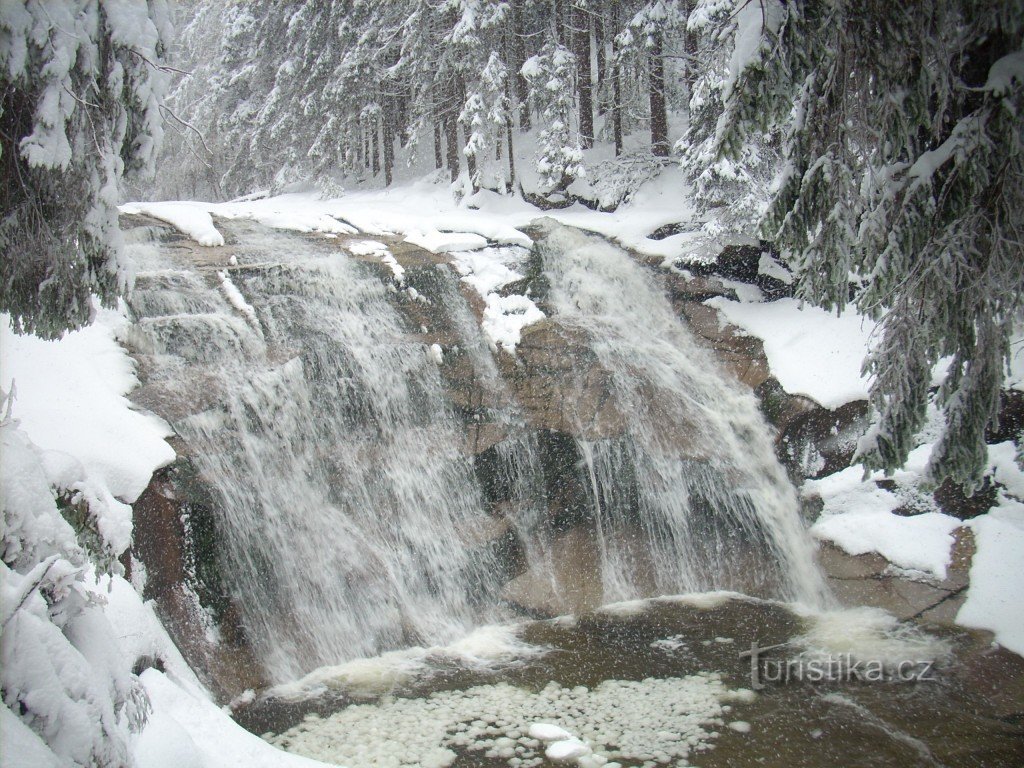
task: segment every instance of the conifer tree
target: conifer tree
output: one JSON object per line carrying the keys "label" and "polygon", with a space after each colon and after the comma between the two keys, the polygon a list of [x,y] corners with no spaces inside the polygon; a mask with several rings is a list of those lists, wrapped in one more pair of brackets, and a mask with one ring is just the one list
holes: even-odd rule
{"label": "conifer tree", "polygon": [[765,236],[775,241],[798,272],[800,295],[817,304],[840,312],[853,295],[859,310],[880,321],[878,341],[864,366],[874,377],[870,395],[878,417],[858,448],[865,466],[891,471],[904,463],[924,422],[934,367],[944,357],[952,362],[934,399],[944,414],[945,428],[933,452],[927,473],[935,484],[947,478],[972,490],[980,483],[986,465],[985,428],[995,422],[1012,330],[1023,320],[1024,264],[1021,254],[1024,193],[1024,4],[1019,0],[923,0],[896,4],[879,0],[782,3],[760,0],[758,36],[736,67],[724,93],[724,109],[715,140],[718,153],[736,159],[751,134],[784,124],[784,165],[764,227]]}
{"label": "conifer tree", "polygon": [[43,3],[0,3],[0,161],[4,179],[0,194],[0,310],[10,313],[15,330],[52,338],[91,322],[93,294],[110,307],[131,284],[129,268],[119,257],[120,237],[117,220],[120,177],[150,170],[162,135],[161,101],[168,78],[161,62],[171,34],[168,11],[163,0],[146,3],[106,3],[95,0],[62,0]]}
{"label": "conifer tree", "polygon": [[573,97],[576,72],[575,56],[563,45],[550,41],[539,53],[524,64],[522,73],[530,84],[531,100],[540,108],[542,128],[539,137],[539,153],[537,167],[545,190],[559,192],[564,191],[575,178],[584,175],[583,156],[579,132],[573,127],[576,115]]}

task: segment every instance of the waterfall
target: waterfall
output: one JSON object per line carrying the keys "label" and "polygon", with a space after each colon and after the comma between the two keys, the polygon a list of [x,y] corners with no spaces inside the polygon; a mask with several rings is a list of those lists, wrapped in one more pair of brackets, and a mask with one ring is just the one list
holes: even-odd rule
{"label": "waterfall", "polygon": [[233,221],[224,227],[239,264],[227,274],[173,263],[173,252],[144,258],[132,306],[137,316],[133,344],[147,361],[150,385],[164,388],[172,421],[218,498],[218,533],[223,545],[222,564],[250,639],[273,680],[286,680],[320,666],[402,645],[448,641],[479,623],[497,585],[482,533],[488,519],[469,459],[460,451],[462,429],[446,399],[436,365],[423,344],[413,340],[389,301],[387,288],[371,267],[324,242]]}
{"label": "waterfall", "polygon": [[799,519],[796,495],[775,456],[771,438],[752,394],[721,372],[710,352],[698,346],[651,275],[613,244],[545,219],[539,244],[550,289],[548,300],[561,324],[586,332],[601,366],[611,375],[610,388],[619,411],[625,415],[622,435],[602,440],[576,439],[583,459],[583,481],[591,496],[604,600],[625,599],[641,595],[725,589],[820,604],[827,600],[826,588],[814,563],[812,547]]}
{"label": "waterfall", "polygon": [[[596,430],[578,418],[572,433],[543,432],[563,466],[551,474],[551,446],[541,451],[537,427],[504,378],[514,361],[491,350],[449,264],[421,268],[424,291],[400,294],[373,259],[354,256],[328,240],[279,231],[238,220],[221,223],[229,245],[202,255],[139,242],[131,246],[138,273],[131,344],[142,365],[149,403],[172,423],[215,496],[220,565],[249,639],[272,680],[283,682],[322,666],[407,645],[443,643],[501,615],[502,582],[514,577],[492,548],[496,521],[508,520],[530,573],[559,590],[551,541],[560,534],[559,485],[569,471],[589,507],[583,515],[599,569],[603,601],[719,588],[821,604],[826,598],[792,488],[778,463],[754,396],[720,372],[710,353],[696,344],[649,272],[602,239],[548,222],[538,243],[549,289],[545,305],[555,323],[581,341],[606,378],[611,408],[623,417]],[[439,356],[399,310],[403,301],[433,301],[449,347]],[[457,395],[442,375],[447,365],[470,371],[472,396]],[[565,369],[564,401],[579,385],[575,361]]]}

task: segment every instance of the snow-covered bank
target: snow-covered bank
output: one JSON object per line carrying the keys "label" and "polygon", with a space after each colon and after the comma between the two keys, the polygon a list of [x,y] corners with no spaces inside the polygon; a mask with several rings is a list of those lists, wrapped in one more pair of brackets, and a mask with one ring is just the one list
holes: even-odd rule
{"label": "snow-covered bank", "polygon": [[852,307],[839,316],[789,298],[768,302],[739,302],[717,297],[705,302],[721,312],[728,321],[762,340],[772,373],[788,393],[808,396],[827,408],[836,408],[849,402],[867,398],[869,381],[861,372],[861,365],[868,351],[875,324],[855,312]]}
{"label": "snow-covered bank", "polygon": [[[131,504],[148,485],[153,470],[174,460],[174,453],[164,439],[172,434],[170,427],[158,417],[134,410],[125,396],[138,384],[133,361],[117,341],[128,325],[124,308],[118,311],[98,308],[94,324],[67,334],[58,341],[46,341],[34,336],[13,334],[7,315],[0,316],[0,358],[3,362],[3,388],[8,389],[13,381],[15,392],[12,414],[32,441],[47,452],[46,463],[52,481],[62,487],[76,473],[88,478],[106,500],[117,499]],[[117,540],[126,547],[128,539]]]}
{"label": "snow-covered bank", "polygon": [[[147,213],[171,223],[202,244],[207,234],[205,219],[199,225],[195,210],[223,218],[249,218],[268,226],[306,232],[349,233],[355,228],[370,235],[399,234],[433,252],[467,251],[487,244],[531,246],[531,239],[518,230],[542,215],[575,227],[602,234],[639,253],[673,263],[682,260],[712,261],[724,244],[737,241],[736,235],[711,236],[703,229],[686,191],[689,186],[679,167],[672,166],[641,187],[629,203],[612,212],[595,211],[577,203],[564,209],[541,212],[518,196],[504,196],[485,190],[457,201],[447,183],[439,183],[434,176],[381,190],[358,190],[327,200],[314,191],[218,203],[181,202],[127,203],[120,208],[123,213]],[[681,225],[682,232],[655,240],[649,236],[665,225]]]}
{"label": "snow-covered bank", "polygon": [[[280,751],[247,732],[220,711],[169,638],[151,604],[144,602],[135,587],[117,575],[98,575],[90,560],[111,563],[132,541],[132,511],[130,506],[147,486],[154,471],[176,457],[164,439],[172,433],[162,419],[134,410],[125,395],[138,384],[133,362],[117,341],[127,322],[124,311],[100,310],[93,325],[54,341],[13,334],[5,315],[0,330],[0,359],[5,389],[15,382],[11,416],[0,424],[0,500],[3,516],[3,572],[3,763],[13,768],[134,762],[143,768],[210,768],[214,766],[291,766],[305,768],[318,764]],[[86,528],[95,528],[98,551],[84,549],[53,498],[56,492],[87,510]],[[131,672],[133,665],[146,658],[164,670],[147,669],[138,680]]]}

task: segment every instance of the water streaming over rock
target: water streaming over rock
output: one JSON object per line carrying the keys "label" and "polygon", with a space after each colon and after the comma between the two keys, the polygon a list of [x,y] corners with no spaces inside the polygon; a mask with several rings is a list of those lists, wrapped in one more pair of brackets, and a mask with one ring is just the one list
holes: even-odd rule
{"label": "water streaming over rock", "polygon": [[[461,436],[434,365],[422,343],[413,342],[387,298],[386,287],[373,270],[333,248],[291,235],[261,230],[257,238],[250,223],[236,222],[225,233],[242,243],[234,250],[240,264],[229,277],[256,311],[257,327],[226,300],[218,277],[168,268],[142,273],[133,306],[138,313],[136,346],[155,358],[155,373],[172,396],[186,402],[208,401],[208,406],[173,421],[220,498],[218,521],[226,570],[250,637],[273,679],[286,679],[319,666],[401,645],[453,639],[482,618],[475,602],[487,605],[496,585],[486,549],[473,548],[486,517],[469,460],[459,450]],[[184,296],[178,303],[165,298],[170,285]]]}
{"label": "water streaming over rock", "polygon": [[[146,244],[133,246],[140,273],[132,307],[137,317],[131,342],[142,363],[151,401],[171,421],[216,494],[222,565],[249,637],[272,679],[280,681],[321,666],[410,644],[444,642],[500,614],[501,565],[486,542],[497,515],[506,515],[534,572],[552,573],[546,515],[551,511],[535,429],[513,397],[449,266],[438,265],[432,300],[442,305],[483,395],[476,414],[464,403],[455,406],[430,349],[397,309],[396,288],[372,260],[353,257],[333,243],[236,221],[223,224],[237,266],[227,267],[224,252],[209,252],[217,267]],[[825,593],[796,511],[795,495],[774,457],[771,441],[752,395],[726,380],[707,352],[697,346],[650,275],[616,247],[564,227],[547,225],[541,245],[550,289],[548,304],[558,324],[582,333],[611,383],[609,390],[622,425],[617,433],[596,435],[583,423],[575,432],[580,483],[586,488],[605,600],[723,588],[821,603]],[[507,497],[503,510],[482,487],[466,447],[466,414],[499,430],[490,455]]]}
{"label": "water streaming over rock", "polygon": [[651,276],[623,251],[602,239],[546,220],[540,244],[552,305],[560,322],[586,332],[601,366],[612,375],[610,389],[625,426],[620,436],[596,441],[578,440],[584,460],[585,485],[590,491],[605,601],[649,594],[728,589],[819,604],[826,600],[825,587],[815,566],[810,544],[798,516],[795,494],[775,456],[769,433],[752,394],[727,378],[707,350],[699,347]]}

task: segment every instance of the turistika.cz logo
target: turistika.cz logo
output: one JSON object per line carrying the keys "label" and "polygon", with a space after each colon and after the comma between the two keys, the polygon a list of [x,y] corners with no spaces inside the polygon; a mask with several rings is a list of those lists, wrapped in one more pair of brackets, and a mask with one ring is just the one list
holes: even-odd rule
{"label": "turistika.cz logo", "polygon": [[738,653],[740,659],[749,659],[751,686],[753,690],[762,690],[769,684],[778,685],[796,682],[821,683],[907,683],[928,682],[936,680],[933,661],[923,660],[902,660],[895,663],[884,663],[879,660],[855,659],[852,654],[800,655],[793,658],[771,658],[768,654],[779,649],[791,647],[790,643],[761,647],[754,641],[749,650]]}

